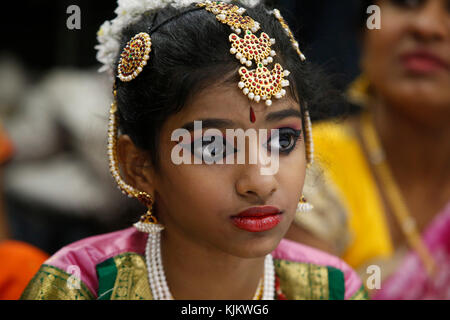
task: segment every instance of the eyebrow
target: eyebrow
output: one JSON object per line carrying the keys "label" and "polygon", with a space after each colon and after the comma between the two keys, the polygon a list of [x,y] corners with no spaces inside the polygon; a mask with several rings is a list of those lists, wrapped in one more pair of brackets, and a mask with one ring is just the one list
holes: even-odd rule
{"label": "eyebrow", "polygon": [[[202,128],[211,128],[224,129],[233,127],[235,124],[233,121],[225,119],[220,119],[213,118],[209,119],[204,119],[194,120],[197,121],[201,121],[202,123]],[[181,128],[190,131],[194,131],[194,121],[193,121],[183,125]]]}
{"label": "eyebrow", "polygon": [[296,117],[300,119],[302,119],[302,115],[301,111],[296,109],[290,108],[291,109],[286,109],[268,114],[266,117],[266,121],[271,122],[279,121],[289,117]]}
{"label": "eyebrow", "polygon": [[[279,121],[291,117],[296,117],[302,120],[302,114],[299,110],[290,108],[291,109],[285,109],[280,111],[272,112],[266,116],[266,121],[271,122]],[[202,128],[210,128],[225,129],[234,127],[236,125],[235,122],[227,119],[213,118],[207,119],[200,119],[195,121],[202,121]],[[190,131],[194,131],[194,121],[183,124],[181,128]]]}

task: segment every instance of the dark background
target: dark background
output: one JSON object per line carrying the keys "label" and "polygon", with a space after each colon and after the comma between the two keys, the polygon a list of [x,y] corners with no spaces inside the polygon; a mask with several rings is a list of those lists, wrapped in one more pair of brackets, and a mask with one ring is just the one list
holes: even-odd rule
{"label": "dark background", "polygon": [[[6,51],[15,54],[27,68],[32,76],[54,67],[71,67],[84,68],[98,65],[95,56],[96,33],[102,23],[115,17],[116,1],[68,0],[27,0],[23,1],[9,1],[1,13],[1,29],[2,35],[0,53]],[[265,2],[274,5],[280,9],[300,43],[308,59],[323,66],[338,79],[337,84],[339,88],[344,88],[358,73],[358,48],[356,38],[357,0],[269,0]],[[66,11],[70,5],[78,5],[81,10],[81,30],[67,30],[66,21],[69,16]]]}

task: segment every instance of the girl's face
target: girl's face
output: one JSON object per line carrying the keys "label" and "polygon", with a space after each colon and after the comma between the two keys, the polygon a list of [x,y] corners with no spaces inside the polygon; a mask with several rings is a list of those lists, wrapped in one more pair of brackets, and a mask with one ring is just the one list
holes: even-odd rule
{"label": "girl's face", "polygon": [[[288,98],[275,100],[270,108],[262,102],[258,104],[250,101],[237,87],[221,85],[209,88],[196,95],[180,112],[170,117],[163,126],[160,143],[160,168],[157,172],[147,171],[149,186],[145,191],[154,194],[160,222],[166,226],[166,232],[193,244],[232,255],[247,258],[260,257],[274,250],[287,231],[293,220],[298,201],[301,197],[306,168],[305,149],[301,133],[302,127],[301,115],[299,105]],[[194,158],[202,154],[222,154],[222,150],[207,145],[212,143],[207,140],[203,142],[203,147],[195,149],[194,142],[194,133],[199,136],[211,127],[220,130],[225,143],[237,142],[226,136],[226,129],[255,129],[259,136],[259,129],[268,129],[268,138],[264,141],[246,139],[245,148],[223,156],[223,164],[194,164]],[[188,129],[192,137],[192,153],[188,150],[192,164],[175,165],[172,155],[173,148],[180,143],[190,145],[184,141],[171,141],[172,132],[183,127]],[[279,149],[279,170],[271,175],[261,175],[263,166],[260,161],[251,164],[249,158],[250,153],[256,154],[269,146]],[[266,218],[235,218],[246,209],[271,205],[271,217],[265,212]],[[225,164],[230,157],[234,157],[236,163],[238,152],[246,152],[245,164]],[[270,140],[270,129],[279,128],[279,142]],[[203,129],[194,131],[192,122],[201,120]],[[250,106],[252,106],[256,117],[256,122],[250,122]],[[278,210],[280,214],[272,214]]]}
{"label": "girl's face", "polygon": [[408,116],[416,118],[425,118],[430,113],[447,122],[450,112],[450,0],[379,0],[378,4],[381,10],[381,30],[365,30],[362,66],[377,93]]}

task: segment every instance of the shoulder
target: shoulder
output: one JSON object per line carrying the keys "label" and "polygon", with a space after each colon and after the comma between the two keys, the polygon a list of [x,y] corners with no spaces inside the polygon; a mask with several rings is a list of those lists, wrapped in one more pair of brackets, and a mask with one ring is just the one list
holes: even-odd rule
{"label": "shoulder", "polygon": [[294,299],[351,299],[363,294],[364,291],[362,283],[356,272],[343,261],[337,257],[321,251],[284,238],[277,248],[272,254],[275,260],[275,265],[281,284],[287,295]]}
{"label": "shoulder", "polygon": [[133,227],[129,228],[113,232],[90,237],[77,241],[64,247],[57,252],[46,261],[46,264],[50,264],[57,267],[63,268],[73,264],[78,264],[82,265],[86,263],[97,264],[114,256],[126,252],[134,252],[144,254],[146,239],[147,235],[138,231]]}
{"label": "shoulder", "polygon": [[50,276],[53,280],[55,271],[61,279],[66,280],[72,275],[76,276],[81,283],[90,293],[86,295],[96,298],[99,286],[97,266],[114,257],[127,253],[134,253],[138,255],[143,255],[144,253],[147,235],[138,231],[133,227],[122,230],[91,237],[75,242],[64,247],[57,252],[47,260],[44,263],[40,271],[44,277]]}

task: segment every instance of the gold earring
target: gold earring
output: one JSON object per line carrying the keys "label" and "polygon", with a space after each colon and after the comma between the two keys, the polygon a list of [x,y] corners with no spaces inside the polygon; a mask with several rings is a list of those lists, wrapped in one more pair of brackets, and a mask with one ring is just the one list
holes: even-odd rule
{"label": "gold earring", "polygon": [[309,202],[308,203],[306,199],[302,194],[302,196],[299,202],[297,207],[297,211],[298,213],[302,213],[311,211],[314,207]]}
{"label": "gold earring", "polygon": [[117,150],[118,129],[117,116],[116,117],[117,110],[116,91],[115,88],[113,92],[114,96],[114,100],[111,106],[108,133],[108,154],[110,171],[118,186],[119,190],[130,198],[136,198],[148,208],[148,211],[142,216],[138,222],[133,225],[140,231],[147,233],[157,233],[163,230],[164,226],[158,223],[156,217],[152,214],[152,210],[154,201],[152,197],[145,192],[138,191],[133,187],[129,185],[122,179],[118,165]]}
{"label": "gold earring", "polygon": [[157,218],[153,215],[152,211],[154,202],[152,197],[148,194],[144,192],[140,192],[138,196],[138,200],[139,200],[146,205],[148,209],[146,213],[142,215],[139,221],[134,224],[134,227],[141,232],[148,233],[156,233],[161,232],[165,227],[159,224]]}

